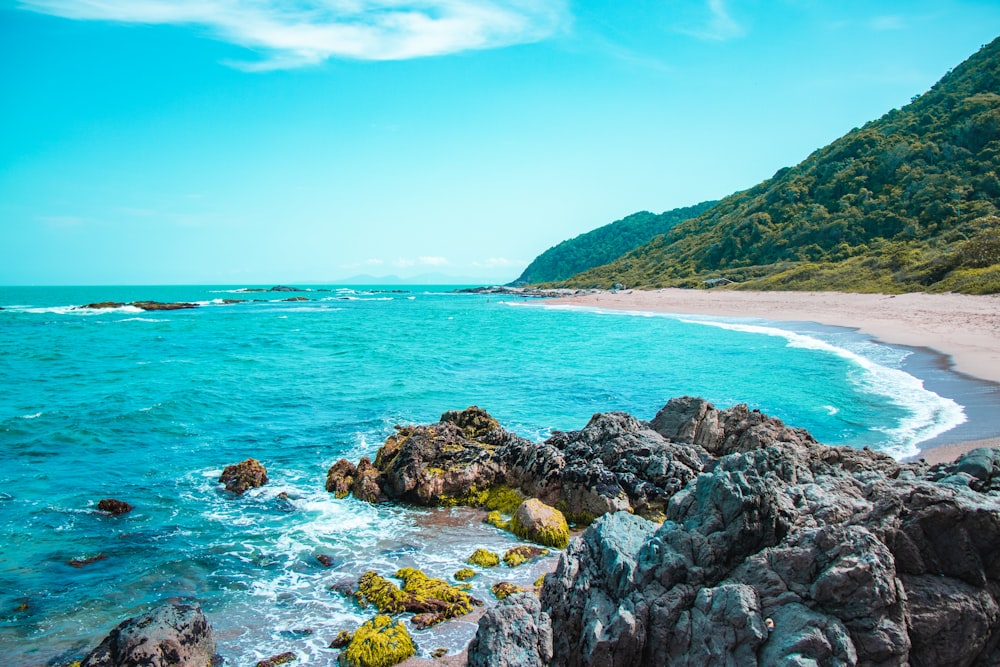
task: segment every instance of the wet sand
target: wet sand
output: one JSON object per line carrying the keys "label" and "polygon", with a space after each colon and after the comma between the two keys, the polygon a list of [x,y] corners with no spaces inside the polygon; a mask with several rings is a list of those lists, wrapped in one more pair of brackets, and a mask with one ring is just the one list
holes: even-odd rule
{"label": "wet sand", "polygon": [[[654,291],[629,290],[597,293],[547,300],[546,305],[563,305],[617,310],[691,314],[784,321],[812,322],[856,329],[886,344],[928,348],[946,356],[956,372],[1000,384],[1000,295],[976,296],[972,295],[919,293],[897,295],[824,292],[758,292],[721,289],[702,290],[680,289],[662,289]],[[950,461],[965,451],[983,446],[1000,446],[1000,437],[929,447],[919,455],[930,462]],[[1000,434],[1000,414],[996,414],[995,430]]]}

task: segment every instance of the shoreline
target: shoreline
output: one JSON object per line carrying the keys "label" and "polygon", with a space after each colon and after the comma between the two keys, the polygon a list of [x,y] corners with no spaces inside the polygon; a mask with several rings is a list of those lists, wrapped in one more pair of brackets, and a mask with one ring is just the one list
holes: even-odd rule
{"label": "shoreline", "polygon": [[[942,356],[949,374],[968,377],[1000,392],[1000,309],[1000,295],[973,295],[913,293],[896,295],[829,292],[761,292],[718,289],[704,290],[667,288],[654,291],[629,290],[568,295],[546,300],[546,304],[623,311],[643,311],[684,315],[700,315],[791,322],[812,322],[824,325],[854,329],[884,344],[926,350]],[[951,461],[964,452],[980,447],[1000,447],[1000,420],[979,432],[958,442],[942,436],[920,444],[921,452],[914,459],[923,459],[932,464]],[[980,410],[979,418],[994,412]]]}

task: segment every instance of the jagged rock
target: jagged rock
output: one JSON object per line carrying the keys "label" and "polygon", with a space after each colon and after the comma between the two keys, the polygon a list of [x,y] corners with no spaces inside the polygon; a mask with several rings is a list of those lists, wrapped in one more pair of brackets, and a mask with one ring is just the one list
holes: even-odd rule
{"label": "jagged rock", "polygon": [[219,483],[224,483],[226,490],[239,495],[251,488],[255,488],[266,484],[268,480],[265,467],[253,458],[248,458],[242,462],[228,466],[224,469],[219,479]]}
{"label": "jagged rock", "polygon": [[201,667],[216,664],[216,644],[211,628],[198,603],[184,604],[177,602],[168,602],[141,616],[126,620],[114,629],[81,663],[81,667]]}
{"label": "jagged rock", "polygon": [[479,628],[469,647],[468,654],[468,667],[546,667],[552,658],[553,648],[551,623],[534,594],[518,593],[506,597],[484,614],[479,623]]}
{"label": "jagged rock", "polygon": [[569,530],[565,517],[560,511],[533,498],[521,503],[509,524],[509,530],[524,539],[560,549],[564,549],[568,545],[569,535]]}
{"label": "jagged rock", "polygon": [[325,487],[328,492],[333,492],[336,498],[342,498],[347,496],[351,492],[351,488],[354,483],[357,473],[357,468],[345,459],[340,459],[332,466],[328,470]]}
{"label": "jagged rock", "polygon": [[126,514],[132,511],[135,508],[127,502],[115,499],[103,499],[98,502],[97,508],[99,511],[107,513],[113,516],[118,516]]}
{"label": "jagged rock", "polygon": [[[577,478],[566,475],[589,453],[595,466],[588,473],[605,499],[624,493],[633,507],[643,495],[627,485],[626,469],[664,493],[662,525],[626,512],[606,513],[566,548],[555,571],[544,578],[540,609],[548,614],[553,643],[552,665],[853,665],[1000,665],[1000,488],[1000,451],[977,450],[948,465],[902,464],[878,452],[821,446],[807,433],[742,406],[719,411],[707,402],[687,398],[671,400],[648,426],[623,414],[596,415],[582,432],[555,435],[538,449],[553,446],[562,458],[561,493]],[[494,636],[516,636],[515,622],[503,617],[480,621]],[[616,450],[627,468],[603,456]],[[666,470],[641,466],[641,462],[673,465]]]}

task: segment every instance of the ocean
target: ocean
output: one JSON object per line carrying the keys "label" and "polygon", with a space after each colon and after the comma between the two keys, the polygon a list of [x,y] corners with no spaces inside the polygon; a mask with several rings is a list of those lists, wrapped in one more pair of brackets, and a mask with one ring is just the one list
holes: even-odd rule
{"label": "ocean", "polygon": [[[206,611],[228,664],[245,665],[279,652],[295,651],[301,664],[334,665],[336,652],[326,647],[340,629],[351,629],[373,614],[333,589],[371,568],[388,577],[399,567],[414,566],[446,579],[480,546],[502,551],[519,541],[479,521],[479,514],[465,509],[424,509],[335,499],[323,489],[327,468],[339,459],[373,456],[395,425],[434,422],[444,411],[479,405],[518,435],[541,441],[555,430],[581,429],[595,412],[623,410],[649,420],[670,397],[695,394],[723,408],[741,402],[809,430],[824,444],[870,447],[901,457],[968,420],[966,409],[955,397],[939,394],[910,372],[912,350],[882,345],[854,332],[815,325],[641,313],[624,314],[555,306],[516,297],[454,293],[449,287],[311,287],[308,292],[287,293],[212,286],[148,287],[0,287],[0,663],[10,666],[61,665],[80,658],[119,622],[170,596],[196,597]],[[235,498],[216,482],[224,467],[252,456],[266,465],[270,482]],[[475,625],[458,620],[413,633],[423,656],[440,647],[458,651],[474,635]],[[529,585],[550,563],[486,572],[473,580],[474,596],[490,601],[489,585],[501,579]],[[141,300],[198,302],[191,310],[80,309],[84,303]],[[128,516],[110,517],[96,511],[98,500],[111,497],[136,506]],[[316,561],[319,554],[331,556],[331,568]]]}

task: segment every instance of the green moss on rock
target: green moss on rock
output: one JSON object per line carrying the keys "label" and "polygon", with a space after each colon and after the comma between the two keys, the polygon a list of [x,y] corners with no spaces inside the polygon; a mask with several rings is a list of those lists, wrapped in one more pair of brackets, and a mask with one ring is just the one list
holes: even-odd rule
{"label": "green moss on rock", "polygon": [[397,586],[373,571],[368,571],[361,576],[358,583],[358,591],[354,594],[361,604],[370,604],[375,606],[380,612],[388,614],[402,613],[405,609],[408,596]]}
{"label": "green moss on rock", "polygon": [[509,530],[524,539],[555,548],[562,549],[568,547],[569,535],[569,527],[563,514],[557,509],[543,503],[537,499],[530,499],[521,503],[510,522]]}
{"label": "green moss on rock", "polygon": [[513,594],[522,592],[526,589],[509,582],[502,581],[495,584],[490,588],[493,594],[499,601]]}
{"label": "green moss on rock", "polygon": [[467,560],[468,563],[482,567],[487,568],[495,567],[499,565],[500,559],[499,555],[488,550],[484,549],[477,549]]}
{"label": "green moss on rock", "polygon": [[544,583],[547,573],[543,573],[534,583],[534,587],[537,588],[542,588],[544,584]]}
{"label": "green moss on rock", "polygon": [[350,642],[339,656],[339,663],[345,667],[390,667],[416,654],[416,646],[402,622],[396,621],[386,615],[379,615],[361,625],[354,634]]}
{"label": "green moss on rock", "polygon": [[437,622],[465,614],[473,610],[473,599],[466,592],[442,579],[429,577],[419,570],[414,568],[404,568],[396,571],[395,576],[404,582],[403,591],[415,597],[414,605],[419,609],[410,609],[414,611],[432,611],[440,617],[432,622]]}
{"label": "green moss on rock", "polygon": [[509,530],[510,521],[504,519],[502,515],[497,511],[490,511],[484,521],[484,522],[494,526],[502,530]]}
{"label": "green moss on rock", "polygon": [[470,568],[462,568],[454,573],[453,576],[456,580],[462,581],[466,581],[476,576],[476,571]]}
{"label": "green moss on rock", "polygon": [[504,555],[503,560],[508,567],[516,567],[537,557],[547,555],[550,550],[531,545],[523,545],[509,549]]}

